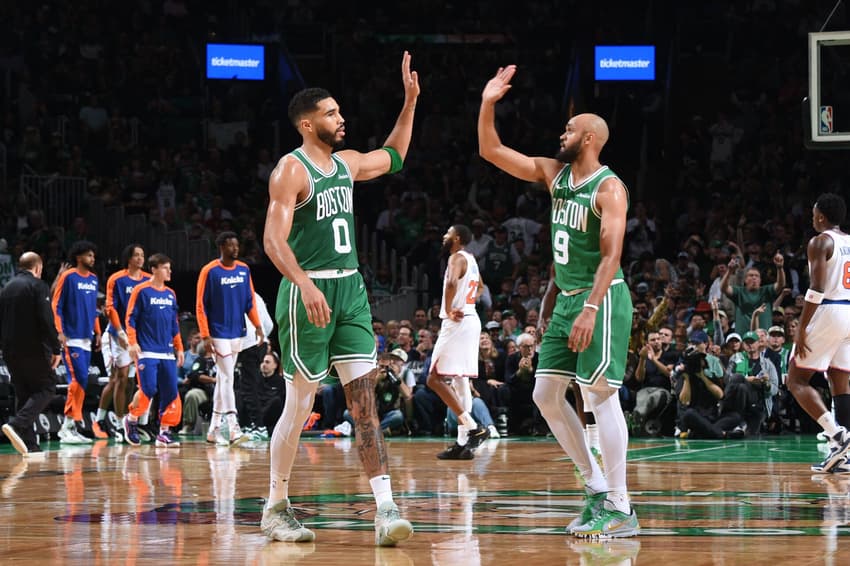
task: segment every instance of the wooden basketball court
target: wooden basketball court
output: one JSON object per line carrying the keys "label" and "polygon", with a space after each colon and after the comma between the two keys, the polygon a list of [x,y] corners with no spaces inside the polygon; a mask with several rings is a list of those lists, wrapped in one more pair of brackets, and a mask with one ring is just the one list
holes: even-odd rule
{"label": "wooden basketball court", "polygon": [[644,533],[637,538],[588,543],[564,534],[562,529],[580,510],[581,492],[572,467],[553,440],[507,439],[487,441],[473,461],[438,461],[434,456],[445,443],[431,440],[390,439],[391,470],[398,504],[417,529],[412,539],[398,548],[375,549],[373,525],[374,505],[367,481],[361,475],[356,450],[351,439],[304,439],[293,476],[292,499],[305,524],[317,532],[315,544],[269,543],[257,528],[268,483],[268,443],[259,443],[242,448],[213,447],[198,440],[185,442],[177,449],[115,445],[102,441],[92,446],[68,448],[51,442],[44,457],[23,459],[7,445],[0,447],[0,563],[77,564],[335,564],[356,565],[603,564],[850,565],[850,476],[812,476],[807,466],[822,457],[815,439],[788,436],[769,440],[721,441],[633,440],[630,446],[629,485]]}

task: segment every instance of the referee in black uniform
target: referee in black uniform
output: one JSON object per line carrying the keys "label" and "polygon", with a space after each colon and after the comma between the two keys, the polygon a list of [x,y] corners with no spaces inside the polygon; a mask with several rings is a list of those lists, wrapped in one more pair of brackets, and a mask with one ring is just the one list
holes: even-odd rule
{"label": "referee in black uniform", "polygon": [[33,426],[35,420],[48,404],[55,393],[55,369],[60,361],[60,346],[50,304],[48,285],[41,280],[43,262],[39,255],[33,252],[26,252],[20,256],[18,264],[19,273],[0,291],[0,343],[5,361],[9,370],[17,401],[17,413],[2,428],[3,432],[17,450],[23,455],[41,451],[37,442]]}

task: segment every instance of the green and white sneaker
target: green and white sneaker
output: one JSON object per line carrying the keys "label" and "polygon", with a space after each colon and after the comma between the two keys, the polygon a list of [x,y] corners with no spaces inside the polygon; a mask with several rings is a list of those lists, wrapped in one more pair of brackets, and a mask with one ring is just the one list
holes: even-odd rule
{"label": "green and white sneaker", "polygon": [[382,504],[378,509],[375,518],[376,545],[381,547],[394,546],[399,542],[406,540],[413,534],[413,527],[411,523],[404,519],[400,518],[398,507],[394,502],[388,502]]}
{"label": "green and white sneaker", "polygon": [[636,536],[641,531],[634,508],[628,514],[615,510],[607,509],[603,504],[591,520],[573,529],[572,533],[577,537],[618,538]]}
{"label": "green and white sneaker", "polygon": [[592,493],[586,486],[585,488],[586,493],[584,507],[581,513],[576,517],[567,525],[566,530],[567,534],[575,534],[573,530],[589,522],[598,513],[606,498],[607,492]]}
{"label": "green and white sneaker", "polygon": [[293,509],[290,505],[288,499],[284,499],[270,508],[264,508],[260,526],[263,533],[270,539],[285,542],[311,542],[315,540],[315,534],[310,530],[304,527],[296,517]]}

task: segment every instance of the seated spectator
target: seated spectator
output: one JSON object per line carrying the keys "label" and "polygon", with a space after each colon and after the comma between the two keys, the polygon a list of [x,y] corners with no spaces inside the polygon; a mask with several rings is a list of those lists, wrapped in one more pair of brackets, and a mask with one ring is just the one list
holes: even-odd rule
{"label": "seated spectator", "polygon": [[491,341],[494,347],[500,351],[504,352],[504,344],[500,341],[501,327],[500,323],[494,320],[492,320],[487,322],[484,326],[484,330],[490,335]]}
{"label": "seated spectator", "polygon": [[180,384],[180,389],[183,393],[182,407],[182,421],[183,425],[178,434],[182,436],[193,435],[199,435],[203,432],[201,426],[200,407],[211,400],[216,382],[216,365],[212,353],[207,354],[202,340],[197,346],[198,355],[192,365],[185,379]]}
{"label": "seated spectator", "polygon": [[507,400],[509,409],[509,421],[508,426],[510,433],[524,435],[533,434],[542,423],[540,416],[532,397],[534,385],[534,377],[538,362],[538,355],[534,350],[536,341],[532,335],[522,333],[517,339],[518,352],[508,356],[506,363],[506,383],[509,396]]}
{"label": "seated spectator", "polygon": [[270,436],[272,434],[285,405],[286,383],[280,371],[280,362],[278,354],[272,351],[264,356],[260,368],[260,372],[263,377],[264,389],[261,397],[263,405],[263,426]]}
{"label": "seated spectator", "polygon": [[746,424],[745,430],[752,435],[758,434],[767,417],[772,412],[773,398],[778,392],[778,376],[774,365],[759,349],[760,338],[756,332],[750,331],[743,335],[743,351],[733,356],[729,363],[728,373],[731,376],[727,388],[734,388],[735,396],[729,395],[725,402],[731,410],[736,412],[742,417]]}
{"label": "seated spectator", "polygon": [[719,356],[724,367],[728,367],[728,363],[731,358],[741,350],[741,335],[737,333],[733,332],[728,334],[725,340],[725,343],[721,350],[721,356]]}
{"label": "seated spectator", "polygon": [[505,386],[504,375],[506,356],[504,352],[497,349],[493,344],[491,335],[484,329],[480,334],[479,347],[479,361],[478,378],[475,384],[475,388],[491,413],[497,417],[507,414],[507,403],[506,398],[507,390]]}
{"label": "seated spectator", "polygon": [[655,332],[649,332],[647,336],[647,343],[640,350],[638,363],[634,373],[635,380],[638,384],[632,416],[635,428],[642,432],[646,424],[645,432],[655,436],[661,429],[660,417],[672,401],[671,382],[671,371],[661,360],[663,352],[659,334]]}
{"label": "seated spectator", "polygon": [[676,366],[675,377],[679,403],[679,428],[686,437],[698,439],[712,439],[743,438],[744,434],[741,415],[727,410],[721,412],[719,401],[724,398],[722,372],[718,374],[711,370],[704,344],[690,344],[683,353],[683,362]]}

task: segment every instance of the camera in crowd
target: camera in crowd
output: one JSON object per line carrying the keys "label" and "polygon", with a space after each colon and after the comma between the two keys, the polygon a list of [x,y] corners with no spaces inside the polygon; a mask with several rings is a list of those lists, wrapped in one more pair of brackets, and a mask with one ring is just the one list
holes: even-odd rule
{"label": "camera in crowd", "polygon": [[704,361],[706,358],[706,353],[700,351],[696,345],[690,344],[684,349],[683,356],[684,371],[690,374],[695,374],[700,372],[704,366]]}
{"label": "camera in crowd", "polygon": [[396,384],[400,382],[397,376],[394,372],[391,367],[387,366],[380,366],[379,369],[380,374],[384,374],[392,383]]}

